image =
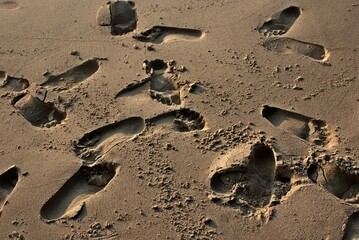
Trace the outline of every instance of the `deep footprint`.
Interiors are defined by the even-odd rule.
[[[117,173],[117,168],[115,165],[108,163],[102,163],[91,167],[82,166],[41,208],[40,213],[42,219],[47,222],[52,222],[61,219],[72,219],[78,217],[85,206],[85,202],[97,194],[108,185],[113,178]]]
[[[90,59],[75,67],[61,74],[57,75],[51,75],[47,77],[47,79],[39,86],[48,87],[55,87],[59,90],[66,90],[70,89],[78,84],[83,81],[87,79],[97,72],[98,68],[99,70],[99,65],[97,60],[95,59]]]
[[[132,31],[136,28],[137,22],[137,16],[135,8],[135,3],[131,1],[117,1],[112,3],[110,2],[103,6],[98,9],[97,16],[97,23],[101,26],[111,26],[111,35],[122,35]]]
[[[28,80],[23,78],[20,78],[12,77],[6,74],[5,72],[1,71],[0,72],[0,80],[2,80],[0,87],[6,90],[17,92],[20,92],[28,88],[29,86],[30,85]]]
[[[265,22],[259,27],[258,28],[259,33],[260,33],[266,36],[275,35],[282,35],[289,31],[289,30],[293,25],[300,15],[302,10],[298,7],[294,6],[291,6],[273,15],[269,20]]]
[[[199,113],[185,108],[186,109],[177,110],[165,113],[152,118],[147,120],[147,124],[159,131],[162,132],[165,130],[181,132],[186,132],[205,129],[206,125],[206,122],[203,116]]]
[[[91,163],[106,154],[112,147],[121,142],[127,141],[143,131],[145,127],[145,120],[140,117],[131,117],[124,120],[110,124],[104,126],[96,129],[86,134],[74,144],[74,150],[77,155],[87,163]]]
[[[322,46],[320,45],[304,42],[289,38],[274,38],[268,40],[263,43],[263,46],[270,51],[279,53],[288,54],[299,54],[310,58],[315,60],[324,61],[328,59],[329,55],[328,51]]]
[[[137,35],[134,35],[133,38],[139,41],[144,42],[148,42],[156,44],[166,43],[176,41],[195,41],[201,39],[204,35],[205,34],[201,31],[196,29],[182,28],[163,26],[155,26],[145,31],[144,31]]]
[[[267,119],[270,123],[279,128],[288,132],[289,132],[303,140],[308,141],[317,145],[324,146],[328,144],[330,140],[327,133],[327,126],[325,122],[320,120],[317,120],[301,114],[274,107],[272,107],[265,105],[262,110],[262,116]]]
[[[181,96],[180,71],[181,72],[185,71],[183,67],[176,67],[175,62],[173,61],[166,62],[160,59],[156,59],[151,61],[144,61],[144,66],[146,73],[148,77],[134,83],[128,85],[116,94],[116,98],[120,97],[131,91],[139,89],[143,85],[149,83],[149,95],[153,98],[164,104],[171,105],[180,105],[182,101]]]
[[[51,127],[56,125],[62,122],[66,117],[66,113],[57,109],[53,103],[49,102],[44,102],[35,97],[30,94],[24,94],[26,95],[21,95],[13,101],[13,105],[28,122],[37,127]]]
[[[351,174],[339,168],[334,162],[328,162],[322,165],[316,164],[312,166],[312,170],[308,176],[312,181],[321,185],[329,192],[339,198],[349,203],[355,204],[359,204],[359,195],[358,197],[359,189],[359,174]]]
[[[0,2],[0,10],[14,10],[19,8],[19,4],[17,2],[11,1],[4,1]]]
[[[19,178],[19,171],[17,167],[13,166],[14,167],[11,167],[6,171],[0,175],[0,217],[3,208],[7,203],[8,199],[16,185]]]
[[[343,240],[355,240],[359,239],[359,212],[355,212],[349,216],[344,232]]]
[[[210,185],[213,192],[213,196],[211,196],[211,200],[223,204],[241,208],[242,210],[247,211],[259,208],[262,208],[270,204],[275,176],[276,162],[276,157],[271,147],[263,143],[259,142],[251,146],[248,144],[241,149],[236,149],[231,152],[215,163],[214,169],[210,178]]]

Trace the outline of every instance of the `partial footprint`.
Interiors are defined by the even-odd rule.
[[[99,158],[106,154],[112,147],[121,142],[127,141],[143,131],[145,127],[145,120],[140,117],[131,117],[124,120],[110,124],[104,126],[96,129],[86,134],[74,144],[74,150],[76,154],[88,164],[92,163]]]
[[[30,85],[28,80],[23,78],[20,78],[12,77],[6,74],[5,72],[1,71],[0,72],[0,80],[2,80],[2,82],[0,86],[2,88],[9,91],[20,92],[28,88],[29,86]]]
[[[317,120],[301,114],[274,107],[269,106],[265,105],[262,110],[262,116],[267,119],[270,123],[279,128],[291,133],[299,138],[321,146],[329,146],[334,143],[334,139],[330,135],[327,126],[325,122],[321,120]]]
[[[109,2],[105,5],[99,8],[97,15],[97,23],[101,26],[111,26],[111,35],[122,35],[132,31],[136,28],[137,22],[137,16],[135,8],[135,3],[131,1],[118,1],[114,2]]]
[[[318,183],[323,186],[326,190],[334,195],[339,198],[344,200],[349,203],[355,204],[359,204],[359,174],[349,172],[340,168],[333,162],[327,162],[323,164],[316,164],[312,166],[312,171],[308,172],[309,178],[314,182]]]
[[[247,144],[243,144],[241,148],[236,148],[213,164],[210,179],[210,185],[213,193],[210,197],[211,200],[222,204],[229,205],[242,209],[244,212],[259,208],[262,208],[269,205],[271,199],[275,177],[276,163],[276,157],[271,146],[261,142],[257,142],[255,145]]]
[[[110,183],[113,178],[118,172],[118,167],[111,163],[102,163],[91,167],[82,166],[41,208],[40,214],[42,219],[47,222],[52,222],[61,219],[72,219],[78,217],[82,210],[84,209],[86,201],[95,196]]]
[[[148,76],[148,77],[139,81],[130,84],[116,94],[116,98],[120,97],[129,92],[137,89],[146,83],[150,82],[149,87],[149,93],[152,98],[156,99],[160,102],[164,104],[170,105],[174,104],[176,105],[180,105],[182,101],[181,98],[181,91],[180,72],[186,71],[183,66],[176,67],[175,61],[166,62],[160,59],[156,59],[148,62],[147,59],[144,63],[144,67]]]
[[[345,227],[344,233],[343,240],[358,240],[359,238],[359,212],[353,212],[349,217]]]
[[[87,79],[91,76],[96,73],[99,68],[98,60],[94,59],[90,59],[75,67],[65,72],[58,75],[51,75],[47,76],[47,79],[39,86],[48,87],[55,87],[59,90],[67,90],[75,86],[81,82]]]
[[[49,127],[54,126],[59,123],[66,118],[66,111],[61,111],[51,102],[44,102],[37,98],[32,96],[31,94],[25,93],[26,94],[21,94],[14,99],[13,104],[14,107],[19,110],[20,114],[30,123],[34,126],[39,127]]]
[[[163,26],[155,26],[138,34],[133,36],[133,38],[139,41],[144,42],[148,42],[156,44],[166,43],[176,41],[195,41],[200,39],[204,37],[204,32],[201,31],[196,29],[182,28]]]
[[[203,130],[206,126],[206,122],[203,116],[199,113],[186,108],[185,109],[177,110],[161,114],[155,117],[146,120],[147,124],[152,127],[161,132],[165,130],[183,132],[187,132],[197,130]]]
[[[266,36],[275,35],[282,35],[289,31],[289,30],[295,22],[300,15],[302,10],[298,7],[294,6],[291,6],[273,15],[270,19],[265,22],[260,26],[258,28],[259,33],[260,33]]]
[[[11,193],[15,187],[19,178],[19,171],[17,167],[13,166],[0,175],[0,217],[3,208],[7,203],[9,197]]]
[[[0,4],[0,10],[14,10],[19,8],[19,4],[17,2],[11,1],[1,1]]]
[[[289,38],[275,38],[265,41],[263,44],[264,47],[273,52],[288,54],[299,54],[312,59],[316,60],[323,61],[327,60],[329,56],[329,52],[323,46],[315,44],[304,42]]]

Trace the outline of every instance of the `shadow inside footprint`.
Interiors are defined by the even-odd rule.
[[[298,7],[295,6],[291,6],[277,13],[271,17],[271,19],[265,22],[259,27],[258,28],[259,33],[260,33],[266,36],[275,35],[282,35],[286,33],[292,26],[300,15],[302,10]]]
[[[310,58],[315,60],[324,61],[328,59],[329,55],[328,51],[322,46],[320,45],[304,42],[289,38],[283,38],[276,38],[270,39],[264,42],[263,46],[270,51],[279,53],[288,54],[299,54]]]
[[[23,78],[19,78],[8,76],[5,72],[1,71],[0,72],[0,78],[3,81],[0,87],[5,89],[6,90],[17,92],[20,92],[28,88],[29,86],[30,85],[28,80]]]
[[[343,240],[355,240],[359,239],[359,212],[354,212],[349,216],[344,232]]]
[[[307,116],[298,113],[292,112],[282,109],[265,105],[262,110],[262,116],[267,119],[270,123],[279,128],[291,133],[296,136],[303,140],[308,141],[317,145],[327,145],[329,141],[327,134],[327,127],[325,122],[320,120],[313,119]]]
[[[131,117],[124,120],[106,125],[102,127],[96,129],[86,134],[75,143],[74,148],[75,153],[82,159],[88,163],[92,163],[97,159],[101,157],[109,151],[112,147],[121,142],[127,141],[143,131],[145,127],[145,120],[140,117]]]
[[[247,145],[244,149],[235,149],[217,163],[213,174],[210,178],[210,186],[214,193],[212,200],[216,201],[220,200],[221,203],[228,204],[236,207],[245,208],[259,208],[267,206],[270,203],[275,176],[276,162],[276,158],[271,147],[263,143],[259,142],[252,146]],[[250,153],[248,156],[248,148],[250,148]]]
[[[52,75],[48,76],[46,80],[42,83],[41,82],[40,86],[47,87],[55,87],[59,90],[67,90],[75,86],[81,82],[87,79],[95,73],[96,73],[99,68],[98,60],[94,59],[90,59],[77,66],[76,66],[65,72],[58,75]]]
[[[47,222],[52,222],[61,219],[72,219],[83,215],[85,214],[81,214],[86,202],[91,197],[98,193],[108,185],[118,171],[115,165],[108,163],[102,163],[91,167],[82,166],[41,208],[40,213],[42,219]]]
[[[0,175],[0,215],[3,208],[7,203],[7,200],[11,193],[15,187],[19,178],[18,172],[19,172],[17,167],[13,166],[14,167],[11,167],[6,171]]]
[[[180,81],[180,74],[178,73],[185,71],[183,66],[176,67],[175,61],[166,62],[160,59],[156,59],[151,61],[144,61],[144,66],[146,73],[148,77],[134,83],[129,84],[116,94],[115,98],[120,97],[133,90],[139,89],[140,87],[149,82],[149,95],[153,98],[164,104],[170,105],[174,104],[179,106],[181,104]]]
[[[313,174],[313,170],[311,176],[308,176],[312,181],[321,184],[326,190],[334,195],[339,198],[344,200],[349,203],[358,204],[359,202],[359,174],[354,174],[349,173],[344,170],[339,168],[334,162],[328,162],[322,165],[318,164],[316,168],[317,173]]]
[[[13,105],[28,122],[37,127],[49,127],[54,126],[59,123],[66,118],[66,113],[59,110],[55,107],[54,103],[48,102],[44,102],[33,96],[29,94],[20,95],[20,96],[14,100]]]
[[[0,2],[0,11],[1,9],[4,10],[14,10],[19,8],[19,4],[17,2],[13,1],[4,1]]]
[[[177,110],[165,113],[152,118],[147,120],[147,124],[154,127],[156,129],[160,128],[161,132],[166,129],[171,131],[186,132],[197,130],[201,130],[205,128],[206,124],[204,117],[200,113],[184,108],[186,109]]]
[[[133,38],[139,41],[144,42],[148,42],[156,44],[166,43],[176,41],[195,41],[200,39],[205,35],[202,31],[195,29],[183,28],[163,26],[155,26],[138,34],[133,36]]]
[[[101,26],[111,26],[111,35],[122,35],[132,31],[136,28],[137,22],[137,16],[135,8],[135,3],[131,1],[117,1],[112,3],[110,2],[105,5],[100,7],[97,13],[97,23]]]

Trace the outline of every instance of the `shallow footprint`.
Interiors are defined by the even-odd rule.
[[[334,195],[339,198],[349,203],[355,204],[359,203],[359,174],[353,174],[349,173],[344,170],[339,168],[334,162],[328,162],[322,165],[316,164],[312,166],[312,170],[309,178],[314,182],[318,183],[323,186],[326,190]]]
[[[259,33],[260,33],[266,36],[275,35],[282,35],[286,33],[292,26],[300,15],[302,10],[298,7],[294,6],[291,6],[273,15],[269,20],[265,22],[259,27],[258,28]]]
[[[289,38],[274,38],[268,40],[263,43],[263,46],[270,51],[279,53],[290,54],[299,54],[310,58],[315,60],[324,61],[328,59],[329,55],[328,51],[322,46],[320,45],[304,42]]]
[[[65,72],[58,75],[51,75],[47,76],[47,78],[44,82],[40,84],[40,86],[47,87],[55,87],[59,89],[57,90],[67,90],[75,86],[81,82],[87,79],[91,76],[96,73],[99,68],[98,60],[94,59],[90,59],[75,67]]]
[[[139,41],[144,42],[148,42],[156,44],[166,43],[176,41],[195,41],[201,39],[204,35],[205,34],[201,31],[196,29],[184,28],[173,27],[163,26],[155,26],[138,34],[133,36],[133,38]]]
[[[158,131],[162,132],[165,130],[181,132],[186,132],[205,129],[206,125],[206,122],[203,116],[199,113],[186,108],[182,109],[173,111],[161,114],[150,119],[147,119],[147,124],[154,128]]]
[[[160,59],[156,59],[151,61],[144,61],[144,66],[146,73],[148,77],[134,83],[129,84],[116,94],[115,98],[121,97],[129,92],[134,90],[138,90],[140,87],[149,82],[149,95],[153,98],[164,104],[170,105],[174,104],[179,106],[181,103],[181,95],[180,76],[180,72],[185,71],[183,66],[176,67],[175,61],[170,61],[166,62]]]
[[[106,187],[117,173],[117,166],[110,163],[102,163],[91,167],[82,166],[41,208],[40,213],[42,219],[47,222],[52,222],[61,219],[72,219],[78,217],[85,205],[86,201],[93,197]]]
[[[297,113],[278,108],[265,105],[262,110],[262,116],[267,119],[270,123],[279,128],[291,133],[296,136],[303,140],[308,141],[315,144],[324,146],[328,144],[330,140],[328,136],[326,123],[323,121],[314,119],[304,115]]]
[[[97,13],[97,23],[101,26],[111,26],[111,35],[122,35],[132,31],[136,28],[137,22],[137,16],[135,8],[135,3],[131,1],[117,1],[112,3],[110,2],[105,5],[100,7]]]
[[[31,94],[23,94],[15,98],[13,102],[13,106],[18,109],[21,115],[30,123],[34,126],[39,127],[49,127],[54,126],[62,122],[66,117],[66,112],[61,111],[57,109],[54,103],[48,102],[44,102],[37,98],[32,96]]]
[[[2,80],[0,87],[6,90],[17,92],[20,92],[28,88],[29,86],[30,85],[28,80],[23,78],[20,78],[12,77],[6,74],[5,72],[1,71],[0,72],[0,80]]]
[[[14,166],[10,167],[10,168],[0,175],[0,217],[3,208],[7,203],[7,199],[8,199],[11,193],[15,187],[19,178],[18,172],[19,172],[18,168]]]
[[[358,240],[359,238],[359,212],[354,212],[349,216],[344,232],[343,240]]]
[[[0,10],[14,10],[19,8],[19,4],[17,2],[11,1],[1,1],[0,4]]]
[[[145,120],[140,117],[131,117],[124,120],[110,124],[104,126],[96,129],[86,134],[74,144],[74,150],[77,155],[88,163],[92,163],[97,159],[101,157],[109,151],[112,147],[121,142],[127,141],[143,131],[145,127]]]
[[[213,192],[210,198],[212,201],[231,206],[238,207],[244,211],[247,211],[264,207],[270,204],[275,176],[276,162],[276,157],[272,148],[268,145],[258,141],[255,145],[245,144],[241,147],[233,150],[222,158],[212,166],[212,172],[210,176],[210,186]]]

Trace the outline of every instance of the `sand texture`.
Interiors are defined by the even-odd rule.
[[[359,2],[355,0],[340,1],[198,0],[156,1],[48,0],[0,0],[0,210],[0,239],[281,239],[286,240],[309,239],[337,240],[359,239],[359,26]]]

